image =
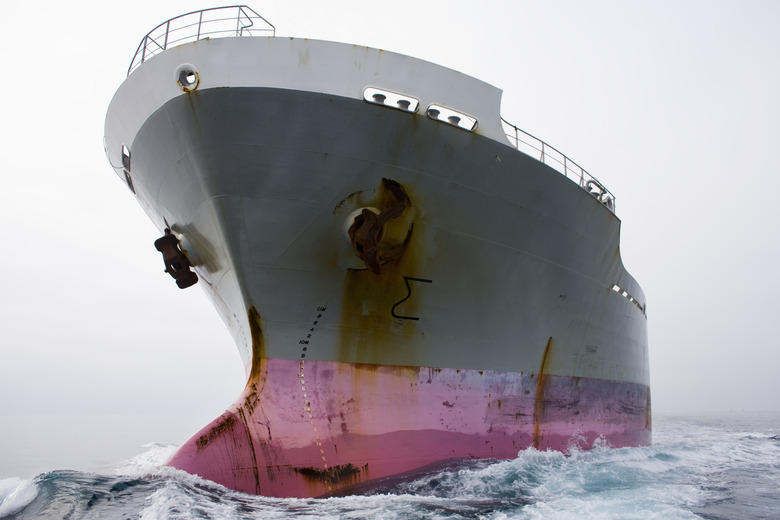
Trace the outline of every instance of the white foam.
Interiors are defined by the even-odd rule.
[[[158,472],[176,451],[179,446],[171,444],[150,443],[143,446],[145,451],[129,459],[123,461],[113,468],[113,473],[141,478]]]
[[[32,502],[38,496],[38,488],[33,480],[25,480],[17,478],[0,480],[0,518],[12,515],[19,512]]]
[[[367,518],[395,519],[417,517],[440,519],[463,516],[502,519],[572,519],[576,518],[615,519],[683,520],[698,518],[695,513],[735,492],[721,474],[725,471],[761,471],[762,488],[770,495],[780,482],[780,477],[767,470],[780,464],[780,443],[770,437],[778,432],[733,431],[691,421],[671,421],[660,419],[654,445],[640,448],[608,448],[603,439],[593,443],[592,450],[583,445],[580,436],[572,436],[571,452],[541,451],[531,448],[521,451],[515,459],[491,463],[472,461],[422,475],[393,487],[389,494],[318,499],[284,499],[245,495],[164,465],[177,447],[160,443],[147,445],[144,452],[122,463],[117,469],[122,473],[151,479],[155,490],[143,496],[140,517],[185,520],[208,517],[224,519],[257,518],[279,519],[293,517],[304,519]],[[5,487],[16,487],[24,481],[18,479]]]

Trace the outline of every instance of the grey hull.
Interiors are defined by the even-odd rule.
[[[564,449],[601,442],[620,447],[650,443],[650,402],[645,301],[640,287],[623,267],[619,251],[620,222],[610,205],[549,166],[511,147],[496,113],[501,91],[454,71],[391,53],[316,41],[235,38],[223,41],[202,41],[169,50],[141,65],[117,92],[106,120],[106,143],[109,159],[158,228],[172,231],[235,340],[247,371],[247,388],[234,405],[185,444],[169,464],[242,491],[283,496],[321,496],[449,457],[510,457],[525,447]],[[472,130],[418,111],[377,104],[363,94],[377,84],[388,92],[405,92],[425,106],[453,106],[475,117]],[[199,71],[198,87],[183,91],[172,80],[183,67]]]

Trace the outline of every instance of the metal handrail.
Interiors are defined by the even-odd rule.
[[[572,160],[555,148],[550,145],[501,118],[506,136],[515,149],[535,158],[541,162],[550,166],[566,177],[576,182],[615,214],[615,197],[603,184]]]
[[[147,33],[139,44],[127,72],[128,76],[145,61],[157,54],[178,45],[203,39],[216,38],[266,35],[275,36],[275,27],[263,17],[244,4],[206,9],[187,13],[170,19],[162,23]],[[260,27],[255,27],[256,22],[264,22]]]

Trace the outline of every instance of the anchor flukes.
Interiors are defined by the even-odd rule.
[[[391,220],[400,217],[407,208],[411,207],[411,202],[407,194],[401,185],[395,181],[383,178],[383,191],[380,209],[372,207],[364,207],[351,215],[352,221],[347,232],[356,254],[366,265],[369,270],[376,274],[381,274],[381,266],[388,262],[400,258],[408,244],[412,233],[413,223],[411,223],[400,241],[391,237],[386,236],[386,224]]]
[[[197,275],[192,269],[189,261],[182,251],[180,247],[178,238],[173,234],[169,228],[166,228],[163,236],[155,241],[155,248],[162,253],[165,266],[165,272],[169,273],[175,280],[177,285],[181,289],[185,289],[197,283],[198,279]]]

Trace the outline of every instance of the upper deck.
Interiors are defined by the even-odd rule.
[[[551,167],[576,183],[614,213],[615,197],[601,182],[560,151],[503,119],[500,114],[501,90],[477,79],[438,65],[395,53],[351,45],[289,38],[289,44],[273,45],[274,56],[258,48],[251,58],[238,57],[230,63],[208,60],[199,51],[180,56],[189,60],[178,65],[175,76],[177,88],[166,98],[199,88],[258,85],[258,71],[262,72],[262,86],[301,89],[360,98],[365,101],[414,114],[422,112],[430,118],[507,144]],[[250,37],[274,38],[275,27],[248,6],[237,5],[195,11],[172,18],[158,25],[143,37],[128,68],[128,82],[132,82],[141,65],[165,51],[188,43],[225,38]],[[209,70],[207,77],[199,73],[206,63]],[[297,63],[296,69],[290,69],[289,63]]]

